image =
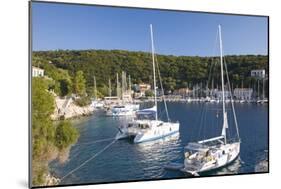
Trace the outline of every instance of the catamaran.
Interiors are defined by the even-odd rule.
[[[229,78],[228,76],[226,64],[223,58],[222,42],[221,31],[221,27],[219,24],[218,29],[219,36],[220,56],[220,62],[222,93],[222,113],[223,119],[221,135],[219,136],[195,142],[188,143],[188,144],[185,148],[185,155],[184,166],[180,170],[184,172],[189,173],[193,175],[198,175],[200,173],[220,168],[229,164],[235,160],[238,156],[240,152],[240,140],[236,115],[232,98],[232,94],[230,94],[233,117],[236,129],[236,136],[234,140],[230,140],[227,136],[226,132],[228,128],[228,116],[225,105],[224,67],[228,83],[228,87],[230,88]]]
[[[151,42],[152,56],[153,71],[154,85],[154,107],[137,111],[137,118],[130,122],[124,126],[119,128],[119,131],[116,136],[116,139],[119,139],[131,137],[133,138],[134,143],[140,143],[160,139],[176,134],[178,134],[179,130],[179,124],[177,121],[176,123],[170,122],[167,106],[165,98],[163,98],[165,107],[166,114],[169,122],[165,122],[158,119],[157,104],[157,91],[156,82],[155,59],[154,49],[153,34],[153,29],[151,24],[150,27]],[[159,69],[158,70],[159,79],[163,95],[163,89]]]

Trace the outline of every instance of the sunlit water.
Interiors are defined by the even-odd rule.
[[[181,172],[167,170],[163,167],[171,162],[183,163],[183,149],[186,144],[191,141],[197,141],[201,139],[220,135],[221,129],[220,104],[181,103],[175,102],[168,104],[171,121],[180,121],[180,130],[179,134],[165,140],[160,140],[153,142],[138,144],[134,144],[130,141],[126,140],[119,140],[98,156],[62,180],[61,184],[97,183],[106,182],[168,178],[189,177]],[[255,171],[255,166],[263,160],[267,160],[268,146],[268,105],[244,104],[235,104],[240,133],[240,137],[242,141],[241,146],[240,157],[232,164],[224,168],[207,173],[207,175],[231,174],[240,173],[251,173]],[[117,126],[124,124],[129,120],[123,118],[119,119],[105,116],[101,113],[97,113],[90,117],[74,120],[73,123],[80,133],[80,137],[78,141],[71,149],[69,159],[66,163],[61,164],[57,161],[51,162],[50,166],[53,173],[60,178],[64,176],[112,142],[117,132]],[[229,111],[229,128],[230,136],[234,136],[235,128],[232,124],[233,120]],[[165,112],[161,111],[160,117],[165,120]],[[161,104],[159,109],[163,109],[163,104]],[[141,106],[147,106],[147,104]]]

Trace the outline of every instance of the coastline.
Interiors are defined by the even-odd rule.
[[[65,98],[55,97],[55,108],[54,112],[51,116],[51,118],[53,121],[70,119],[79,118],[79,117],[88,116],[93,114],[93,107],[90,105],[85,106],[81,107],[75,104],[75,103],[72,98]]]

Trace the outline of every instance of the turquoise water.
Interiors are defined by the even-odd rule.
[[[120,140],[115,142],[111,146],[98,156],[90,161],[79,169],[63,179],[61,184],[96,183],[136,180],[143,180],[169,178],[188,177],[188,175],[175,171],[166,170],[164,166],[171,162],[183,163],[183,148],[188,142],[195,141],[208,137],[216,136],[220,134],[221,129],[220,104],[181,103],[177,102],[168,103],[171,120],[180,122],[180,131],[178,136],[174,136],[166,140],[161,140],[153,142],[140,144],[134,144],[130,141],[126,140]],[[209,175],[228,174],[243,173],[250,173],[255,172],[256,165],[267,158],[268,150],[268,105],[244,104],[235,104],[241,139],[242,140],[240,157],[231,165],[213,172],[206,173]],[[101,113],[97,113],[90,117],[74,120],[73,123],[80,131],[80,137],[78,141],[71,149],[69,159],[66,163],[62,164],[56,161],[50,163],[52,173],[61,178],[64,176],[112,142],[117,132],[117,126],[127,123],[128,119],[107,117]],[[233,120],[229,115],[230,131],[229,136],[233,136],[235,129],[231,124]],[[165,120],[165,113],[161,112],[159,116]],[[163,109],[163,104],[161,104],[159,109]],[[205,107],[206,113],[202,112]],[[141,107],[148,106],[146,104]],[[226,108],[230,111],[229,107]]]

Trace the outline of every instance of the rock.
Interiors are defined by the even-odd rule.
[[[268,160],[263,160],[259,162],[255,167],[255,172],[268,172]]]
[[[93,107],[90,105],[82,107],[76,105],[72,99],[73,98],[64,98],[56,97],[55,100],[56,107],[54,112],[52,116],[51,115],[52,120],[55,120],[68,119],[83,116],[87,116],[92,114],[93,112]]]
[[[48,173],[44,175],[45,179],[45,183],[42,184],[42,186],[49,186],[58,185],[60,183],[60,179],[53,176],[49,173]]]

